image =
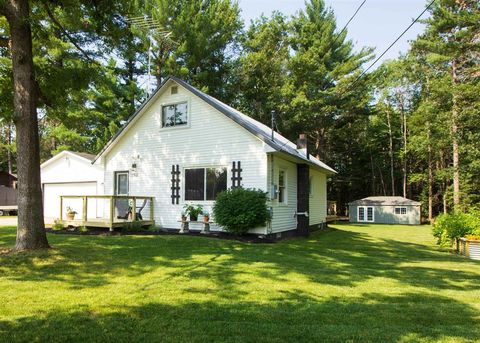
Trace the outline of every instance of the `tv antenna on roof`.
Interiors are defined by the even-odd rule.
[[[147,39],[149,44],[148,51],[148,71],[147,86],[146,88],[147,98],[150,94],[151,84],[151,73],[152,51],[152,47],[155,43],[154,36],[159,44],[159,45],[163,45],[166,49],[170,49],[174,46],[179,44],[171,38],[172,32],[165,30],[162,25],[158,19],[154,19],[148,16],[138,16],[125,19],[131,26],[137,28],[138,30],[146,32]]]

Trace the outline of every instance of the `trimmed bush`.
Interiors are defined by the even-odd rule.
[[[216,201],[213,207],[214,220],[228,232],[240,235],[247,233],[249,229],[264,225],[270,217],[270,214],[267,205],[267,193],[260,190],[254,189],[235,188],[224,191],[217,195]]]
[[[433,234],[437,239],[437,244],[444,246],[451,246],[454,240],[470,234],[480,234],[480,211],[472,209],[467,213],[443,214],[438,216],[433,227]]]
[[[125,222],[122,227],[122,231],[127,232],[138,232],[143,230],[142,224],[141,221],[135,220],[137,221]]]

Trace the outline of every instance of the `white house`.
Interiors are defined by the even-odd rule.
[[[91,195],[104,194],[103,185],[104,172],[103,167],[91,164],[96,155],[67,151],[63,151],[45,162],[41,166],[41,179],[43,192],[44,214],[46,223],[51,223],[60,216],[60,195]],[[64,207],[68,205],[74,207],[79,208],[81,199],[72,200],[68,204],[66,203]],[[91,202],[89,212],[93,214],[98,211]]]
[[[326,221],[327,199],[326,190],[327,176],[336,173],[333,169],[312,156],[306,154],[304,135],[299,140],[299,147],[283,137],[266,126],[210,96],[179,79],[172,77],[166,79],[153,95],[132,115],[122,129],[113,137],[92,162],[94,167],[103,169],[103,192],[108,195],[153,196],[155,224],[164,228],[177,229],[182,225],[179,221],[184,205],[188,203],[201,204],[206,210],[210,210],[218,193],[230,187],[258,188],[269,193],[273,217],[270,225],[251,231],[260,234],[279,234],[283,232],[297,230],[306,234],[309,228],[322,226]]]

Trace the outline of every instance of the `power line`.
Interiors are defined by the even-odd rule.
[[[361,73],[352,83],[348,89],[349,89],[361,78],[384,56],[398,41],[422,16],[433,4],[436,0],[432,0],[429,4],[415,19],[399,36],[395,39],[383,53],[370,64],[368,68]]]
[[[368,0],[363,0],[363,1],[358,7],[354,13],[345,25],[340,32],[336,37],[332,44],[332,46],[335,44],[338,39],[346,29],[347,27],[357,14],[359,11],[363,6],[366,2]]]

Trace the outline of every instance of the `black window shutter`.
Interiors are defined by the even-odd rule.
[[[236,188],[241,186],[242,177],[241,174],[242,170],[240,161],[235,162],[234,160],[233,162],[231,171],[232,173],[232,175],[231,179],[232,183],[231,188]]]
[[[180,174],[179,165],[172,165],[172,169],[171,173],[172,177],[171,181],[172,183],[171,190],[171,194],[172,204],[179,204],[180,192]]]

